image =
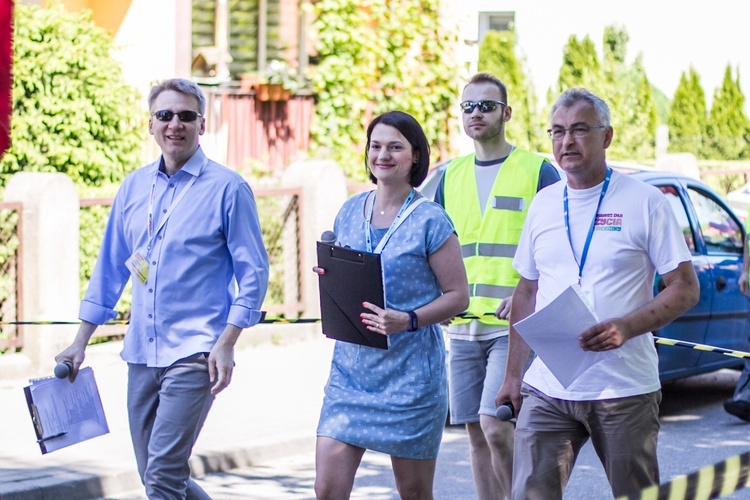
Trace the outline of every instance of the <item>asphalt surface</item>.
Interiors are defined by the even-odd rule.
[[[333,342],[318,334],[305,337],[304,341],[287,342],[280,336],[260,345],[238,349],[232,384],[217,397],[190,462],[194,477],[216,499],[314,499],[314,437],[324,386],[327,378]],[[27,379],[0,380],[1,421],[0,436],[0,499],[4,500],[35,499],[84,499],[145,500],[132,452],[125,408],[126,364],[119,359],[119,343],[89,347],[85,365],[93,367],[111,433],[46,455],[40,455],[23,394]],[[659,449],[662,482],[750,450],[750,425],[724,413],[720,402],[731,394],[739,372],[729,370],[665,384],[662,404]],[[447,427],[438,461],[435,489],[435,500],[475,500],[465,432],[461,427]],[[359,470],[352,499],[398,499],[388,456],[368,451]],[[607,481],[590,444],[582,451],[565,494],[565,500],[596,500],[609,498]],[[750,498],[750,488],[731,495],[735,499]]]
[[[313,453],[316,426],[330,364],[333,342],[319,334],[306,340],[280,345],[270,343],[238,349],[235,355],[236,366],[231,384],[216,399],[194,450],[190,464],[193,475],[197,476],[265,463],[278,458],[306,452]],[[126,412],[126,365],[119,357],[120,343],[89,346],[84,366],[92,366],[111,433],[44,455],[39,451],[22,388],[29,383],[27,379],[0,380],[0,399],[2,406],[0,433],[0,493],[2,500],[62,499],[69,500],[105,498],[141,488],[131,445]],[[283,337],[275,342],[285,343]],[[252,335],[251,330],[242,335]]]

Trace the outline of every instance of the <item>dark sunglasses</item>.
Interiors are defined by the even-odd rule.
[[[181,122],[191,122],[195,121],[198,117],[202,117],[202,115],[194,111],[188,110],[180,111],[175,113],[175,112],[167,110],[160,110],[153,113],[152,114],[156,119],[162,122],[171,122],[176,114]]]
[[[505,102],[494,100],[485,100],[481,101],[463,101],[460,105],[464,113],[469,114],[473,112],[476,107],[479,107],[480,112],[485,113],[493,111],[497,108],[497,105],[507,106]]]

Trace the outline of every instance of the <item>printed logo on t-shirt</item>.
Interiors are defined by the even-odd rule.
[[[597,214],[596,218],[595,227],[595,231],[618,231],[618,232],[622,230],[622,214],[616,213],[609,213],[605,214]]]

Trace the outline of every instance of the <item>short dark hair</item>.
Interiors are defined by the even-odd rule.
[[[195,98],[198,105],[198,112],[203,116],[205,115],[206,99],[199,86],[195,82],[185,79],[175,78],[162,81],[153,86],[150,91],[147,100],[150,111],[159,94],[167,90],[175,91]]]
[[[502,99],[508,106],[508,100],[507,87],[499,78],[492,74],[487,72],[480,72],[471,77],[471,78],[464,88],[464,90],[471,84],[485,83],[489,83],[497,86],[501,93]]]
[[[369,169],[369,152],[371,135],[376,125],[381,124],[391,126],[398,130],[407,140],[411,145],[413,152],[417,154],[417,161],[411,166],[409,183],[412,187],[416,187],[422,184],[427,175],[429,167],[430,146],[421,125],[410,115],[401,111],[391,111],[382,114],[375,118],[369,125],[367,131],[367,141],[365,149],[365,165],[368,170],[370,180],[377,185],[377,180]]]

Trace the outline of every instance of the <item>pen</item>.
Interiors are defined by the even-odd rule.
[[[48,441],[57,438],[61,437],[67,434],[67,432],[60,432],[60,433],[45,437],[42,438],[37,440],[37,443],[40,443]]]

